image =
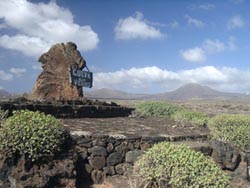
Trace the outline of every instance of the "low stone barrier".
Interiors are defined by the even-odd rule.
[[[110,104],[102,102],[92,102],[88,101],[84,103],[82,102],[77,101],[69,103],[68,102],[46,103],[25,102],[27,101],[23,102],[1,102],[0,104],[0,108],[3,110],[8,110],[10,114],[15,110],[21,110],[25,109],[33,111],[39,111],[43,112],[47,114],[51,114],[57,118],[100,118],[123,117],[127,117],[131,114],[134,109],[132,108],[123,107],[115,104],[116,103],[110,103]]]
[[[76,151],[78,155],[77,170],[79,173],[81,170],[82,177],[80,178],[84,179],[84,177],[91,177],[94,183],[102,183],[106,176],[122,175],[126,174],[129,169],[133,166],[139,156],[146,150],[151,147],[155,144],[164,141],[199,141],[201,142],[207,140],[208,136],[206,135],[179,136],[159,137],[126,137],[122,135],[112,135],[108,136],[98,135],[81,135],[81,131],[72,131],[71,133],[74,138],[76,142]],[[202,152],[211,154],[211,148],[204,146],[196,149]]]
[[[123,135],[95,135],[87,134],[83,131],[71,131],[65,149],[58,155],[48,162],[42,162],[37,164],[31,165],[24,157],[12,158],[5,157],[0,154],[0,188],[11,187],[21,188],[34,186],[38,188],[57,187],[79,188],[86,184],[86,181],[91,178],[94,184],[102,183],[107,176],[126,175],[139,157],[149,148],[155,144],[164,141],[169,141],[176,144],[185,143],[195,150],[213,158],[216,163],[220,165],[222,169],[227,170],[232,177],[237,176],[243,177],[243,181],[248,181],[250,176],[249,167],[250,156],[241,152],[236,148],[225,143],[217,141],[212,142],[208,141],[209,135],[165,136],[167,137],[147,137],[139,136],[127,137]]]

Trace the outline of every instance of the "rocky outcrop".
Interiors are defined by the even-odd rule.
[[[215,162],[220,165],[222,169],[227,170],[234,171],[239,165],[242,159],[241,158],[240,150],[227,143],[222,142],[218,141],[213,141],[211,144],[211,145],[213,149],[212,155],[211,155]]]
[[[67,152],[52,160],[40,161],[36,163],[32,163],[30,159],[25,158],[24,156],[15,158],[9,157],[5,155],[0,155],[1,158],[0,163],[0,188],[5,188],[9,187],[14,188],[32,188],[30,187],[39,188],[55,188],[53,187],[62,188],[76,188],[76,170],[75,166],[76,158],[74,153]]]
[[[37,79],[35,86],[33,90],[33,97],[40,100],[52,101],[57,100],[69,100],[76,99],[82,96],[82,88],[77,87],[70,84],[69,72],[72,65],[75,64],[77,65],[78,69],[83,69],[86,65],[85,61],[78,50],[76,44],[72,43],[71,41],[66,44],[62,43],[54,45],[50,48],[48,52],[42,54],[38,61],[42,63],[43,70]]]

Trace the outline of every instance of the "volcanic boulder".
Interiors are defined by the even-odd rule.
[[[86,65],[85,61],[78,50],[76,45],[72,42],[65,43],[67,44],[62,43],[53,45],[47,52],[41,55],[38,61],[42,63],[42,67],[43,71],[38,77],[35,84],[33,91],[33,98],[40,100],[52,101],[65,100],[74,100],[83,97],[82,88],[77,86],[71,85],[70,80],[70,76],[69,72],[72,65],[76,65],[79,69],[83,69]]]

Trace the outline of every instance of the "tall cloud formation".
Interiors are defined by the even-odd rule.
[[[118,39],[124,40],[135,39],[149,39],[160,38],[164,35],[160,32],[160,30],[152,26],[153,24],[144,19],[143,14],[140,12],[136,12],[135,17],[131,16],[124,19],[123,18],[119,19],[119,20],[115,28],[115,38]]]
[[[235,68],[227,67],[218,68],[213,66],[207,66],[201,67],[194,69],[186,70],[172,71],[161,69],[155,66],[151,67],[137,68],[133,68],[126,70],[122,70],[114,72],[102,73],[96,73],[94,80],[94,87],[97,88],[104,88],[104,87],[116,89],[126,90],[137,92],[144,90],[149,91],[155,91],[154,88],[158,88],[157,92],[163,92],[172,90],[177,88],[184,84],[189,83],[197,83],[209,86],[222,91],[235,92],[249,92],[250,84],[250,70],[239,70]]]
[[[85,51],[91,50],[96,48],[98,44],[99,40],[97,33],[95,33],[89,25],[83,26],[74,23],[73,15],[69,10],[64,8],[57,5],[55,1],[50,1],[48,4],[44,3],[39,3],[37,4],[29,2],[26,0],[0,0],[0,19],[3,19],[5,28],[12,29],[15,34],[13,35],[8,35],[8,34],[0,36],[0,46],[8,49],[15,50],[19,51],[28,56],[34,56],[36,57],[48,49],[52,44],[60,42],[77,41],[78,47],[80,50]]]

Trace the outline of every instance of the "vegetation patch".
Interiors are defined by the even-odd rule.
[[[203,127],[207,125],[208,121],[208,116],[205,114],[201,112],[186,110],[188,109],[183,109],[175,112],[171,117],[177,122],[183,125],[184,124],[191,123],[191,124],[196,126]]]
[[[60,121],[50,115],[46,115],[40,112],[34,112],[26,110],[22,110],[20,111],[14,111],[12,116],[5,120],[0,130],[0,149],[7,150],[12,154],[18,153],[18,154],[27,156],[33,161],[45,157],[52,156],[61,149],[60,147],[64,140],[64,132],[63,127]]]
[[[136,110],[142,114],[142,115],[147,116],[164,117],[169,117],[173,114],[178,110],[181,108],[174,105],[165,102],[155,101],[148,101],[136,105]]]
[[[191,123],[192,125],[199,126],[206,126],[208,121],[208,116],[205,114],[201,112],[193,111],[177,106],[165,102],[155,101],[148,101],[136,105],[136,110],[140,113],[145,116],[165,117],[168,117],[174,120],[180,124],[182,125],[184,124]]]
[[[240,149],[244,151],[249,151],[250,149],[250,115],[242,114],[222,114],[214,117],[209,121],[208,125],[211,131],[212,138],[218,140],[229,142],[235,145]]]
[[[144,186],[146,188],[195,188],[199,187],[216,188],[227,188],[229,183],[229,179],[226,175],[215,163],[212,158],[204,156],[202,153],[194,151],[185,145],[175,145],[168,142],[161,142],[163,143],[156,144],[140,157],[135,166],[135,173],[139,174],[143,180],[140,186]]]

